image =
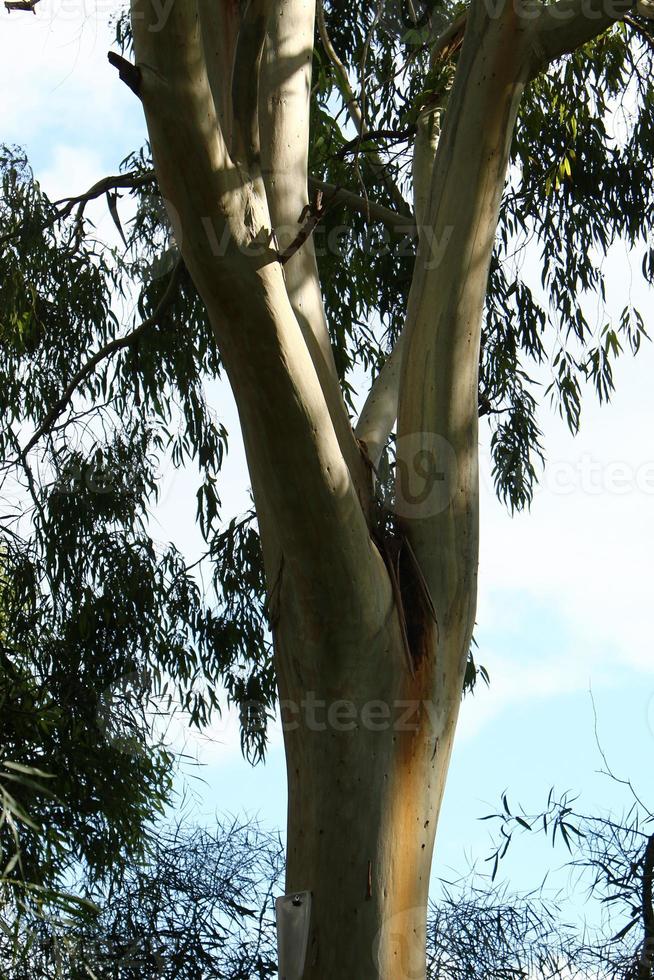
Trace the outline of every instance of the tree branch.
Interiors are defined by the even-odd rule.
[[[10,13],[13,11],[29,12],[36,13],[35,7],[41,0],[6,0],[5,5],[6,10]]]
[[[491,7],[482,0],[472,0],[466,22],[464,40],[439,140],[424,208],[424,222],[434,240],[448,243],[441,261],[433,268],[431,250],[426,240],[419,244],[404,330],[397,431],[396,506],[432,598],[441,638],[432,637],[447,698],[459,699],[474,621],[478,560],[478,406],[480,337],[485,295],[515,121],[531,66],[531,41],[525,20],[517,15],[513,0]]]
[[[139,68],[117,53],[110,51],[107,55],[107,59],[112,66],[118,70],[120,78],[134,94],[140,97],[141,83],[142,81],[141,72]]]
[[[374,468],[378,467],[384,450],[387,444],[397,418],[402,356],[404,334],[401,334],[371,388],[360,414],[355,430],[355,436],[365,444],[369,459]]]
[[[397,419],[401,374],[404,332],[402,332],[370,390],[355,429],[356,436],[365,443],[372,465],[377,467]],[[418,119],[412,164],[414,203],[416,226],[414,231],[418,234],[426,222],[432,175],[440,134],[440,117],[449,86],[437,103],[421,113]],[[461,47],[468,14],[464,14],[448,25],[433,45],[431,53],[432,67],[439,58],[447,58]]]
[[[363,129],[363,116],[357,99],[351,86],[346,68],[335,49],[331,40],[326,24],[322,0],[317,0],[316,17],[319,35],[326,54],[335,70],[338,86],[341,91],[347,111],[358,132]]]
[[[156,177],[153,170],[142,172],[138,171],[123,174],[111,175],[101,179],[84,193],[73,197],[63,198],[54,202],[54,207],[63,206],[60,211],[58,217],[68,217],[76,205],[85,205],[91,201],[100,197],[112,190],[123,189],[132,189],[155,181]]]
[[[242,4],[238,2],[222,2],[217,4],[214,0],[198,0],[197,5],[201,37],[201,45],[217,118],[228,146],[233,146],[233,86],[235,54],[242,18]]]
[[[263,62],[259,115],[261,131],[261,166],[272,226],[276,233],[276,252],[284,256],[284,273],[287,293],[319,380],[340,447],[355,482],[363,488],[366,475],[341,392],[328,331],[313,242],[306,231],[311,231],[316,215],[311,216],[305,228],[299,228],[310,208],[308,193],[308,161],[311,79],[315,30],[314,3],[310,0],[278,0],[268,21],[268,31]]]
[[[132,0],[135,54],[143,75],[142,98],[159,186],[175,217],[175,230],[184,261],[204,303],[236,401],[261,529],[267,581],[273,584],[283,551],[286,587],[310,607],[316,595],[346,623],[352,615],[369,615],[371,584],[380,574],[379,557],[371,545],[361,489],[370,482],[340,393],[327,334],[311,243],[299,250],[283,268],[276,260],[269,238],[280,213],[293,239],[307,196],[307,162],[314,21],[311,0],[276,0],[269,21],[261,73],[259,116],[263,180],[254,180],[232,161],[216,110],[198,16],[198,0],[175,0],[161,29],[153,30],[156,14],[148,0]]]
[[[41,231],[51,227],[61,220],[69,216],[77,205],[76,225],[79,227],[86,205],[91,201],[113,190],[124,188],[134,188],[156,180],[154,171],[147,171],[114,175],[103,178],[84,193],[70,198],[63,198],[54,202],[52,206],[59,209],[41,226]],[[16,230],[0,237],[0,246],[7,244],[21,234],[22,228],[18,226]]]
[[[355,429],[356,436],[365,443],[372,464],[377,467],[397,419],[400,385],[404,333],[402,332],[370,390]],[[415,233],[424,232],[430,195],[432,175],[440,134],[440,117],[449,88],[449,84],[437,103],[424,110],[418,118],[412,165],[415,220]],[[447,57],[461,46],[467,15],[463,15],[450,24],[434,44],[431,55],[432,67],[439,57]]]
[[[413,215],[405,215],[357,194],[350,190],[310,177],[309,182],[309,187],[315,190],[321,190],[329,196],[330,206],[344,205],[348,210],[357,212],[369,220],[383,224],[398,237],[403,236],[414,237],[417,231]]]
[[[388,140],[391,143],[405,142],[415,135],[416,131],[416,125],[411,125],[402,130],[383,128],[368,131],[359,135],[342,146],[337,153],[337,158],[342,159],[351,152],[360,152],[364,143],[380,139]],[[377,153],[376,149],[363,151]]]
[[[305,206],[299,220],[304,222],[293,241],[281,252],[277,253],[278,261],[284,266],[293,256],[310,238],[317,225],[324,216],[330,204],[323,204],[323,192],[318,190],[313,202]]]
[[[641,36],[648,46],[654,50],[654,35],[651,33],[632,16],[628,15],[624,17],[624,21],[635,31]]]
[[[535,37],[534,42],[537,59],[537,71],[542,70],[547,64],[589,42],[619,21],[624,19],[636,6],[636,0],[558,0],[553,4],[549,4],[543,7],[535,23]]]
[[[70,403],[77,389],[93,372],[99,363],[118,351],[130,346],[148,329],[159,322],[173,300],[180,278],[183,263],[180,258],[171,272],[169,281],[163,294],[153,313],[124,337],[116,338],[103,346],[76,372],[60,397],[47,414],[21,452],[21,457],[24,461],[30,451],[42,437],[50,431],[64,410]]]

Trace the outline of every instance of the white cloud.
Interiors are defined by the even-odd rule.
[[[478,618],[483,625],[490,624],[512,603],[511,596],[525,593],[539,604],[550,604],[553,612],[566,620],[575,639],[585,645],[607,648],[624,663],[653,670],[652,641],[654,622],[650,587],[654,570],[654,445],[650,434],[654,429],[654,399],[646,380],[654,366],[654,351],[648,345],[636,360],[621,366],[614,403],[601,409],[590,404],[581,434],[574,440],[555,419],[548,424],[545,439],[549,460],[541,489],[537,493],[531,512],[511,518],[487,491],[483,494],[480,606]]]

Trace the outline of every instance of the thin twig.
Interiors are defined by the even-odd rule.
[[[629,24],[645,41],[654,51],[654,36],[642,25],[630,15],[626,15],[624,18],[625,23]]]
[[[155,180],[154,170],[144,171],[135,171],[123,174],[113,175],[103,178],[82,194],[53,202],[52,207],[57,210],[41,225],[40,231],[44,231],[66,218],[70,216],[76,205],[75,227],[77,235],[85,208],[89,202],[117,189],[133,189]],[[23,230],[22,222],[16,230],[0,237],[0,247],[19,237]]]
[[[353,152],[360,153],[363,143],[379,139],[385,139],[392,143],[403,142],[409,139],[416,134],[417,127],[413,124],[401,130],[385,128],[367,131],[346,143],[341,147],[337,154],[337,158],[343,158],[349,153]]]
[[[309,184],[312,189],[319,189],[330,195],[330,205],[344,205],[347,209],[361,214],[370,221],[379,222],[383,224],[396,234],[401,236],[414,237],[416,233],[415,220],[413,214],[405,215],[378,203],[369,200],[347,189],[310,177]]]

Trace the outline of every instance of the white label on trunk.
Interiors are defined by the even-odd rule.
[[[277,898],[275,903],[278,945],[278,964],[279,980],[302,980],[306,958],[309,934],[311,905],[311,892],[304,891]]]

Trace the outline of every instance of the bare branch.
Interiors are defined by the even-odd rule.
[[[133,189],[156,180],[153,170],[142,172],[137,171],[129,173],[108,176],[103,178],[82,194],[53,202],[53,207],[58,209],[41,225],[41,231],[49,228],[68,217],[77,205],[76,224],[78,230],[81,223],[86,205],[91,201],[118,189]],[[18,227],[16,230],[0,237],[0,247],[6,244],[21,235],[22,227]]]
[[[331,40],[326,24],[324,13],[324,8],[322,0],[317,0],[316,17],[319,35],[324,49],[336,72],[338,86],[342,93],[347,111],[358,132],[361,132],[363,125],[363,116],[358,102],[350,83],[346,68],[336,51]]]
[[[400,130],[384,128],[375,130],[371,130],[361,134],[343,145],[338,152],[337,157],[342,158],[352,152],[360,152],[363,148],[363,144],[372,141],[380,139],[384,139],[391,143],[405,142],[415,135],[416,131],[416,126],[412,125]],[[376,152],[377,152],[373,147],[372,152]],[[371,152],[369,149],[364,152]]]
[[[417,231],[413,215],[405,215],[373,201],[367,199],[347,189],[310,177],[309,186],[313,189],[319,189],[330,196],[330,206],[343,205],[349,210],[359,213],[371,221],[383,224],[398,236],[414,237]]]
[[[304,223],[296,236],[290,244],[285,248],[283,252],[278,252],[278,260],[282,265],[289,261],[292,257],[312,235],[315,228],[327,211],[329,204],[323,204],[323,192],[317,189],[315,200],[304,208],[300,216],[300,221]]]
[[[76,205],[85,205],[91,201],[100,197],[113,190],[122,189],[131,189],[139,187],[147,183],[154,182],[156,178],[153,170],[142,172],[137,171],[123,174],[111,175],[101,179],[84,193],[73,197],[63,198],[54,202],[54,206],[63,206],[58,216],[60,218],[68,216]]]
[[[57,221],[69,216],[77,204],[74,234],[77,241],[82,237],[84,214],[87,204],[101,196],[105,195],[114,221],[118,228],[124,241],[126,241],[118,220],[116,206],[117,190],[121,188],[133,189],[155,181],[154,170],[143,173],[138,172],[121,175],[109,176],[98,181],[85,193],[76,197],[65,199],[55,202],[55,206],[64,205],[51,223],[53,224]]]
[[[364,442],[371,464],[376,468],[379,464],[383,452],[395,424],[397,416],[403,343],[403,333],[399,338],[374,382],[367,397],[355,429],[356,437]]]

